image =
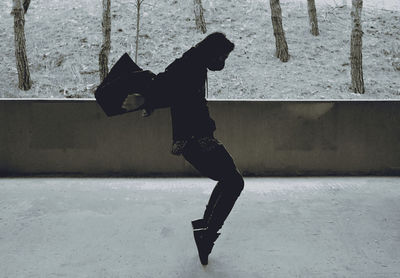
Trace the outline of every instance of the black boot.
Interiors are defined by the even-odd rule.
[[[208,257],[211,252],[214,245],[214,243],[218,237],[219,237],[220,233],[213,232],[209,230],[204,219],[193,220],[192,223],[194,237],[198,252],[200,260],[202,265],[207,265],[208,263]]]

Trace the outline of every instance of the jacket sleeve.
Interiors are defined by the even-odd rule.
[[[145,97],[145,107],[151,109],[151,110],[170,107],[173,103],[173,101],[176,96],[173,84],[177,81],[173,74],[171,74],[167,71],[155,75],[152,80],[147,93]]]
[[[150,109],[154,109],[170,107],[179,102],[182,103],[189,99],[193,98],[192,94],[196,93],[197,89],[204,85],[206,73],[206,69],[201,66],[198,58],[193,53],[194,48],[192,48],[183,55],[183,57],[176,60],[167,67],[165,71],[160,73],[153,77],[147,96],[145,97],[146,101],[145,106]]]

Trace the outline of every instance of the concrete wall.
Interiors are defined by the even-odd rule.
[[[231,153],[242,172],[247,175],[321,175],[334,174],[338,175],[361,174],[398,175],[400,171],[400,101],[342,101],[338,102],[256,101],[210,101],[210,111],[217,124],[217,136]],[[169,109],[158,110],[150,118],[142,118],[139,113],[130,113],[120,116],[107,118],[94,100],[0,100],[0,175],[53,174],[116,175],[192,175],[196,173],[182,158],[170,155],[171,137]]]

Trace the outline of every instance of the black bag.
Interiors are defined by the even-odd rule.
[[[144,71],[138,66],[134,62],[126,52],[115,64],[111,69],[109,73],[96,90],[95,95],[97,102],[101,107],[107,116],[112,116],[126,113],[131,111],[127,111],[121,107],[125,99],[129,94],[138,93],[145,97],[149,86],[155,74],[147,70]],[[142,110],[141,106],[133,111]]]

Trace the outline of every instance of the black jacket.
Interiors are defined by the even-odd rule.
[[[214,120],[210,116],[205,95],[205,84],[207,76],[207,69],[199,49],[193,47],[184,53],[182,57],[177,59],[167,67],[165,71],[155,76],[148,94],[147,93],[145,107],[148,110],[167,107],[171,107],[171,116],[174,142],[188,140],[192,138],[212,137],[213,133],[216,128]]]

